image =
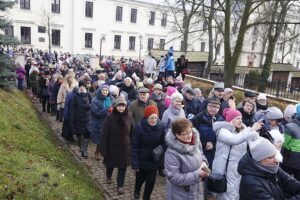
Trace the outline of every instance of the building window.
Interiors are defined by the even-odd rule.
[[[137,9],[131,9],[131,15],[130,22],[132,23],[136,23],[137,19]]]
[[[55,46],[60,46],[60,30],[53,29],[52,32],[52,45]]]
[[[114,49],[121,49],[121,35],[115,35],[114,40]]]
[[[52,13],[60,13],[60,0],[51,0],[52,4],[51,2],[51,7]]]
[[[46,33],[46,27],[44,26],[38,26],[38,33]]]
[[[221,43],[218,43],[216,49],[216,54],[219,55],[220,55]]]
[[[165,39],[160,39],[160,44],[159,48],[162,50],[164,50],[165,44]]]
[[[91,33],[85,33],[85,48],[92,48],[92,46],[93,34]]]
[[[31,28],[29,27],[22,27],[21,25],[21,43],[26,44],[31,44]]]
[[[85,14],[86,17],[93,18],[93,2],[86,1]]]
[[[165,28],[167,21],[167,13],[163,13],[162,15],[161,26],[164,26]]]
[[[295,67],[299,68],[299,62],[298,61],[296,65],[298,65]]]
[[[20,0],[20,8],[23,9],[30,10],[30,0]]]
[[[9,36],[10,37],[14,37],[14,28],[11,24],[9,27],[8,25],[5,29],[5,35]]]
[[[132,36],[130,36],[129,39],[129,50],[135,50],[135,41],[136,37]]]
[[[236,24],[234,25],[233,25],[232,29],[232,33],[234,36],[237,32],[237,28],[238,28]]]
[[[205,50],[205,42],[201,42],[201,50],[199,51],[204,52]]]
[[[151,11],[150,10],[150,14],[149,25],[154,25],[155,23],[155,12]]]
[[[153,47],[154,39],[152,38],[148,38],[148,47],[147,45],[148,49],[149,50],[153,49]]]
[[[120,21],[121,23],[122,19],[122,13],[123,7],[119,6],[117,6],[116,9],[116,21]]]

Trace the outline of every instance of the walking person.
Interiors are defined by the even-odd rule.
[[[92,99],[91,108],[91,114],[92,118],[91,123],[91,137],[93,142],[97,145],[95,153],[95,157],[99,162],[100,158],[100,148],[99,146],[101,130],[104,120],[107,114],[111,112],[114,99],[110,94],[109,91],[109,85],[104,84],[99,87],[96,92],[96,96]]]
[[[159,112],[157,107],[153,105],[150,105],[145,108],[144,113],[144,118],[136,125],[135,130],[133,136],[132,148],[131,149],[132,167],[136,172],[135,188],[134,193],[134,198],[138,199],[140,195],[140,191],[143,183],[145,182],[145,187],[143,195],[143,200],[149,200],[155,183],[157,171],[159,167],[160,163],[160,159],[162,159],[163,154],[158,161],[153,155],[153,150],[159,146],[163,149],[166,149],[165,139],[165,129],[163,125],[159,119]]]
[[[100,153],[104,159],[104,163],[106,167],[106,171],[107,183],[110,184],[112,183],[112,175],[114,168],[118,168],[117,183],[117,190],[119,195],[124,193],[123,187],[127,168],[131,163],[130,154],[131,140],[133,132],[134,125],[134,121],[132,115],[128,112],[126,100],[122,97],[115,100],[114,107],[112,113],[106,116],[101,131],[99,147],[100,145]]]
[[[168,146],[167,150],[165,154],[165,169],[167,177],[166,184],[166,200],[204,200],[203,188],[203,184],[202,179],[207,177],[209,174],[205,172],[207,168],[207,164],[205,156],[203,154],[200,140],[198,131],[194,129],[192,123],[188,120],[184,118],[180,118],[175,121],[172,125],[172,129],[169,130],[166,136],[166,142]]]
[[[88,158],[88,154],[87,150],[90,136],[91,110],[90,112],[91,97],[87,92],[87,90],[84,81],[79,81],[79,86],[77,91],[74,91],[75,93],[72,99],[70,107],[70,124],[73,135],[76,135],[79,143],[80,150],[82,157],[87,158]]]

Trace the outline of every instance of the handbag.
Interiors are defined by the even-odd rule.
[[[190,70],[187,66],[187,68],[182,69],[182,73],[185,74],[190,74]]]
[[[161,158],[164,152],[164,150],[162,146],[163,145],[160,145],[158,146],[152,150],[153,159],[158,162]]]
[[[228,165],[229,159],[231,148],[233,146],[230,146],[229,152],[226,163],[225,173],[222,175],[212,174],[208,176],[207,184],[207,188],[211,191],[217,193],[222,193],[227,191],[227,175],[226,177]]]

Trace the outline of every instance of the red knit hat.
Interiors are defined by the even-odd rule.
[[[242,115],[240,112],[240,111],[237,110],[232,108],[227,108],[225,109],[224,109],[223,113],[222,113],[226,121],[229,122],[233,120],[235,118],[239,116],[243,116]]]
[[[144,113],[144,117],[147,118],[151,115],[154,114],[160,115],[159,114],[158,108],[154,105],[150,105],[146,107],[145,106]]]

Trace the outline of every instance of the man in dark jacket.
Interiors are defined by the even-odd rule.
[[[88,157],[87,153],[88,143],[90,136],[91,110],[90,112],[91,97],[87,92],[84,81],[79,81],[79,86],[78,91],[75,91],[75,93],[72,99],[70,109],[70,123],[71,129],[73,134],[77,136],[80,146],[80,150],[82,154],[82,158],[83,157],[87,158]],[[83,140],[82,142],[82,138],[83,136]]]
[[[221,105],[220,104],[219,114],[223,115],[222,114],[222,113],[225,108],[229,108],[229,103],[223,99],[224,93],[224,83],[222,82],[216,82],[214,86],[213,91],[212,90],[213,97],[215,97],[219,98]],[[208,100],[204,100],[201,107],[200,111],[204,111],[207,107],[208,102],[206,101]]]
[[[242,176],[239,192],[241,200],[255,200],[259,199],[270,200],[285,200],[287,196],[291,199],[296,200],[300,198],[300,182],[290,176],[286,173],[279,167],[279,162],[283,159],[281,155],[274,145],[268,140],[264,138],[260,137],[255,141],[250,142],[250,151],[242,157],[238,165],[238,171]]]
[[[188,88],[185,92],[184,103],[184,110],[187,118],[190,118],[189,116],[191,116],[191,118],[200,112],[201,104],[200,100],[194,98],[194,92],[192,88]]]

